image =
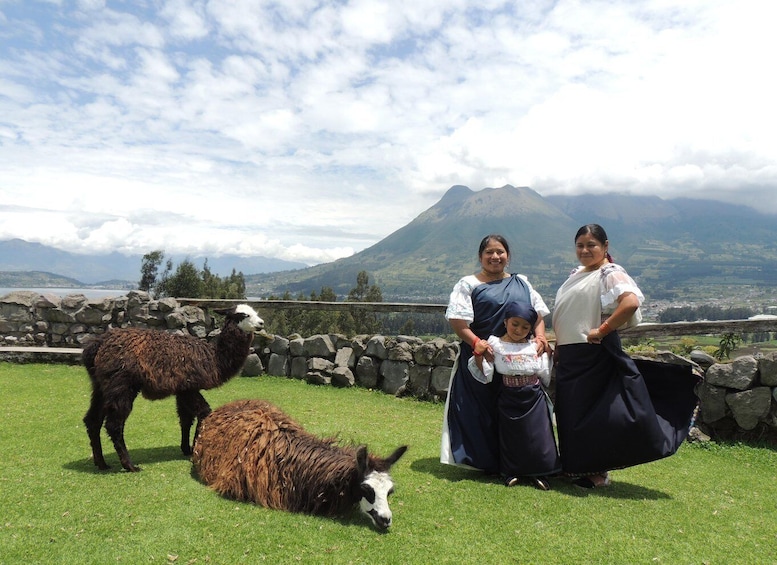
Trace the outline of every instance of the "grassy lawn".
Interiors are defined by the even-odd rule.
[[[357,513],[336,520],[270,510],[221,498],[192,477],[190,463],[180,453],[174,400],[150,402],[139,397],[127,425],[126,438],[132,458],[144,471],[135,474],[122,472],[109,440],[103,440],[110,471],[98,472],[90,460],[89,444],[82,421],[90,395],[87,373],[79,366],[0,364],[0,563],[219,563],[452,563],[564,563],[726,564],[735,563],[777,563],[777,453],[759,446],[686,444],[669,459],[613,473],[613,486],[588,493],[556,478],[549,493],[522,486],[507,489],[496,479],[438,464],[439,436],[443,406],[361,389],[324,388],[278,377],[239,378],[204,394],[214,408],[232,399],[255,397],[272,400],[316,435],[338,434],[344,441],[365,443],[383,456],[405,442],[411,448],[391,471],[397,487],[391,501],[395,524],[387,534],[379,534]]]

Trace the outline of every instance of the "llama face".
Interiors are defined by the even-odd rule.
[[[376,527],[381,530],[386,530],[391,526],[392,520],[392,513],[389,507],[388,500],[389,495],[394,492],[394,485],[392,480],[388,473],[384,472],[373,471],[368,474],[360,485],[362,496],[359,504],[361,511],[368,515]]]
[[[241,314],[245,317],[238,322],[238,327],[246,333],[255,333],[261,331],[264,327],[264,322],[252,308],[245,304],[240,304],[235,309],[236,314]]]

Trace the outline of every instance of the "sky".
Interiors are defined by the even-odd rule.
[[[168,254],[266,256],[313,265],[352,255],[384,239],[436,203],[451,186],[485,187],[528,186],[542,195],[620,192],[630,194],[717,199],[777,214],[777,83],[774,79],[777,3],[760,0],[512,0],[297,0],[281,1],[247,0],[0,0],[0,240],[19,238],[78,253],[144,253],[161,248]]]

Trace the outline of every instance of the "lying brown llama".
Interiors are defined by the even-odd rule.
[[[256,503],[269,508],[327,516],[341,515],[350,510],[358,503],[362,512],[369,516],[377,529],[386,530],[392,525],[392,515],[387,499],[394,489],[388,470],[406,452],[407,446],[400,447],[384,460],[368,453],[366,446],[353,447],[337,446],[334,439],[322,439],[310,434],[277,407],[263,400],[239,400],[218,408],[202,421],[196,433],[192,460],[195,471],[202,481],[222,495],[237,500]]]
[[[151,401],[175,395],[181,430],[181,450],[186,455],[192,454],[189,441],[191,427],[195,418],[200,422],[210,413],[210,406],[199,391],[218,387],[235,375],[246,361],[255,332],[263,330],[264,322],[250,306],[242,304],[230,309],[215,311],[225,316],[224,324],[215,345],[190,335],[177,335],[158,330],[134,328],[113,329],[98,336],[84,347],[82,358],[91,380],[92,388],[91,404],[83,420],[91,443],[94,464],[100,469],[109,469],[103,455],[100,433],[103,422],[124,468],[129,471],[140,471],[130,459],[124,438],[124,427],[138,392]]]

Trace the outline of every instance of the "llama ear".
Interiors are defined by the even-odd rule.
[[[396,449],[392,454],[388,456],[385,460],[386,465],[390,468],[407,450],[409,446],[401,446]]]
[[[368,466],[368,462],[367,445],[360,445],[357,449],[356,453],[357,467],[360,476],[364,477],[367,473]]]

